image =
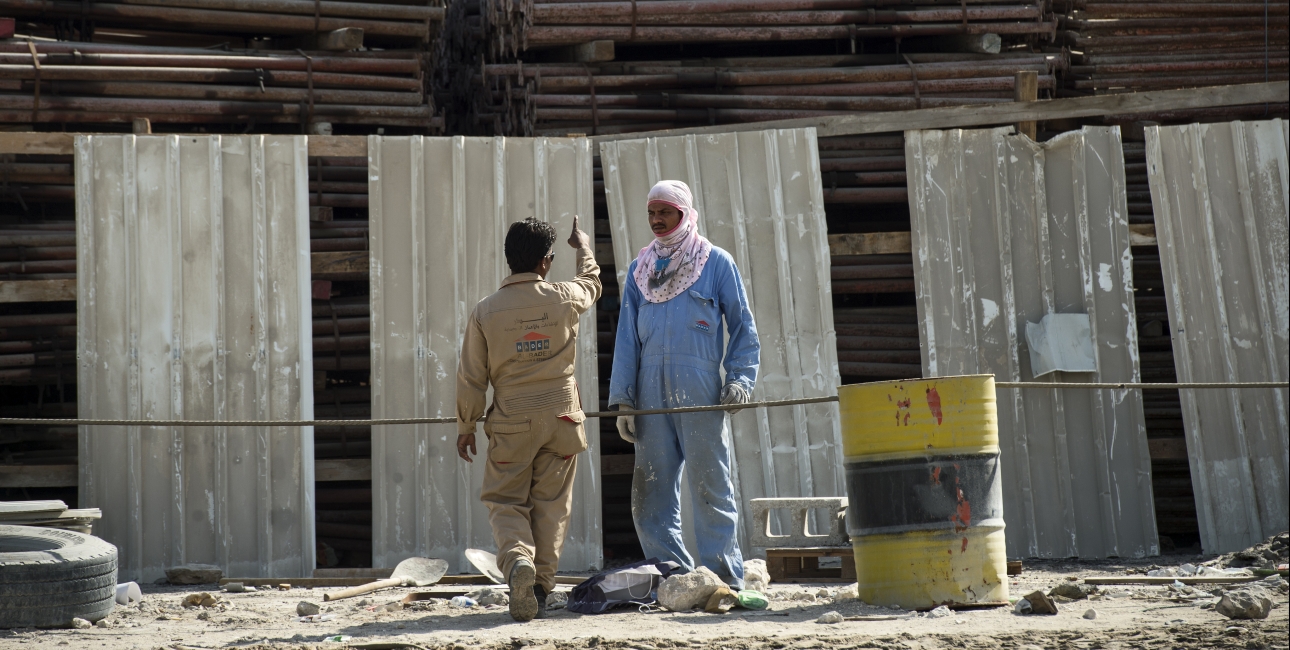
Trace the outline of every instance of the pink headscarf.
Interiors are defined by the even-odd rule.
[[[679,224],[670,231],[658,236],[638,253],[634,279],[644,298],[651,303],[665,302],[683,293],[698,280],[713,248],[709,240],[698,233],[697,224],[698,212],[694,209],[692,193],[684,181],[664,180],[654,185],[647,198],[647,205],[659,202],[675,207],[682,215]]]

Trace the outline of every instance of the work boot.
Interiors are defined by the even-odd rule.
[[[535,596],[535,568],[531,561],[522,558],[516,561],[511,570],[508,580],[508,584],[510,588],[510,613],[513,619],[519,622],[529,622],[538,614],[539,604]]]
[[[546,618],[548,614],[547,607],[547,591],[540,585],[534,585],[533,589],[537,604],[537,612],[534,618],[541,619]]]

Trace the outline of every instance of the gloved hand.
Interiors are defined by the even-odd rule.
[[[723,405],[738,404],[748,404],[751,400],[751,394],[740,384],[732,382],[725,385],[720,392],[720,402]],[[732,409],[727,412],[733,414],[743,409]]]
[[[636,415],[619,415],[618,420],[618,436],[634,445],[636,444]],[[631,410],[634,406],[619,404],[618,409]]]

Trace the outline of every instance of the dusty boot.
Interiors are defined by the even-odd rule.
[[[534,593],[535,573],[534,565],[528,559],[520,559],[515,562],[510,572],[508,583],[510,590],[510,613],[513,619],[520,622],[527,622],[533,619],[538,612],[539,605]]]
[[[534,618],[542,619],[547,617],[547,594],[544,588],[539,585],[534,585],[533,589],[537,605],[537,612]]]

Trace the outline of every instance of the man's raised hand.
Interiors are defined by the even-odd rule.
[[[573,248],[577,249],[584,248],[590,248],[590,237],[584,232],[579,229],[579,216],[575,215],[571,234],[568,240],[568,244]]]

